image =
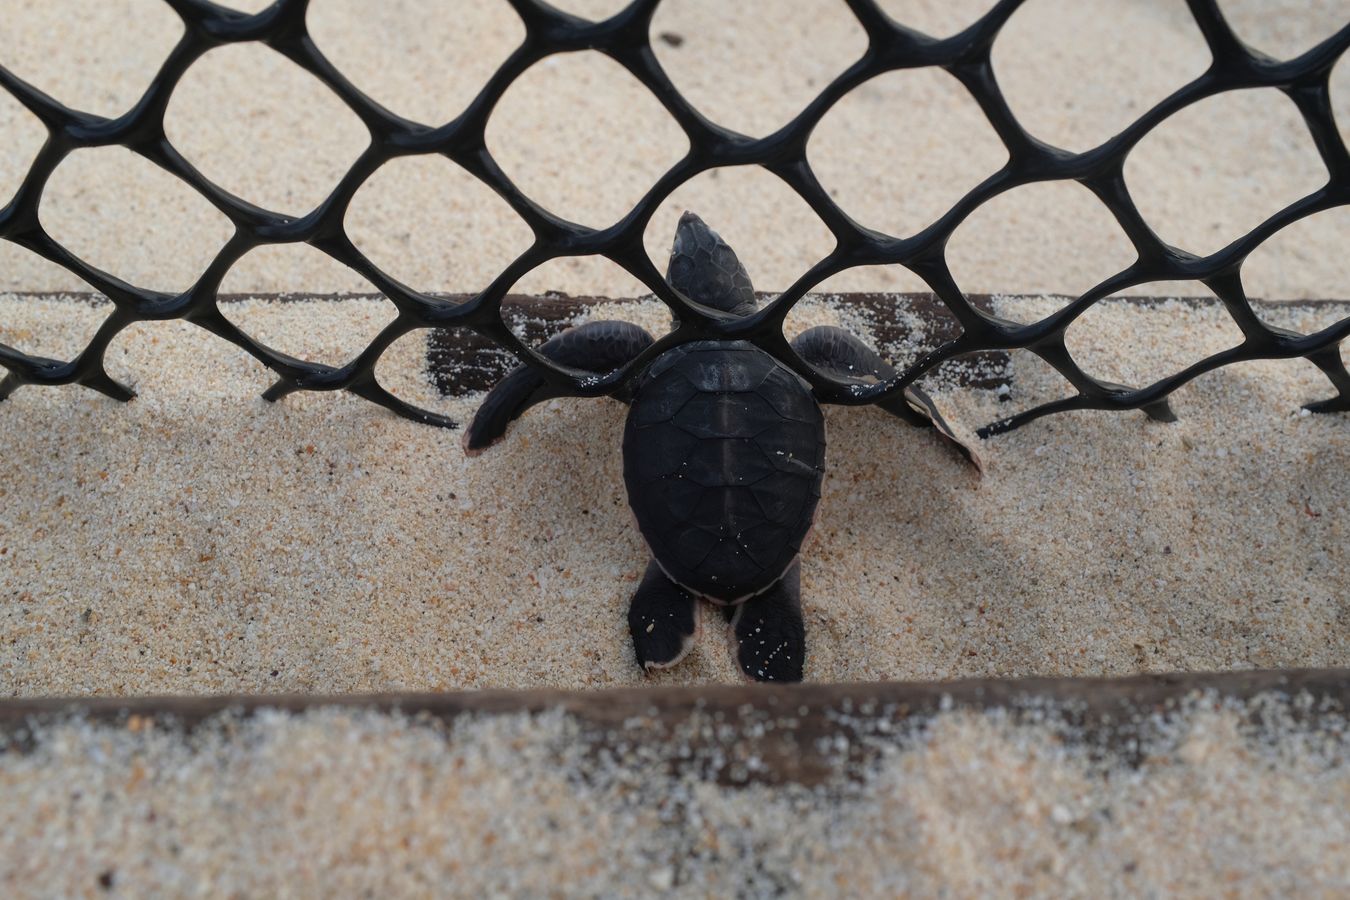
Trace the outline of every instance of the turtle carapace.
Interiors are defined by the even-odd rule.
[[[699,630],[702,599],[724,608],[734,632],[738,662],[745,675],[760,681],[801,681],[805,662],[805,634],[800,599],[799,553],[811,526],[821,493],[826,447],[823,413],[807,381],[753,343],[733,340],[699,340],[678,345],[655,358],[620,397],[630,404],[623,439],[623,471],[628,500],[652,557],[630,605],[628,620],[638,664],[647,669],[672,667],[692,648]],[[686,212],[678,224],[667,274],[669,284],[692,301],[736,315],[752,314],[758,307],[750,279],[733,250],[696,215]],[[595,321],[563,331],[539,347],[541,355],[567,366],[603,374],[626,364],[654,342],[639,326],[619,321]],[[466,433],[465,448],[475,454],[502,437],[509,423],[535,403],[560,395],[534,370],[524,365],[509,373],[488,393]],[[821,325],[794,338],[792,348],[809,364],[842,380],[890,379],[896,371],[857,337],[839,328]],[[929,397],[913,387],[882,407],[914,424],[935,427],[974,460],[972,451],[956,439]]]

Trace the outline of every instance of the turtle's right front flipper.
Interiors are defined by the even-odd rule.
[[[551,338],[538,348],[541,355],[565,366],[603,374],[625,365],[653,343],[651,335],[638,326],[628,322],[607,320],[587,323],[567,330]],[[538,371],[522,364],[510,372],[486,395],[465,435],[465,450],[471,454],[478,453],[502,438],[509,424],[537,403],[565,395],[566,391],[550,385]]]
[[[849,331],[833,326],[817,326],[802,332],[790,343],[794,350],[810,365],[842,380],[863,383],[873,383],[894,378],[898,372],[874,350]],[[945,438],[982,473],[983,465],[975,448],[956,434],[931,397],[919,387],[911,385],[900,395],[878,403],[879,407],[913,425],[933,428]]]

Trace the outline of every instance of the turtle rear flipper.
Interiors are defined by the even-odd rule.
[[[894,378],[898,372],[874,350],[849,331],[833,326],[817,326],[802,332],[791,343],[792,349],[810,365],[844,381],[867,383]],[[983,474],[982,462],[973,444],[957,436],[930,396],[918,387],[912,385],[904,390],[903,395],[882,401],[876,405],[914,426],[934,428]]]
[[[570,328],[551,338],[539,347],[540,354],[551,360],[570,367],[603,374],[625,365],[653,343],[653,338],[642,327],[623,321],[604,320]],[[503,437],[508,426],[533,405],[568,394],[565,389],[552,385],[534,368],[522,364],[510,372],[486,395],[465,434],[464,449],[471,455],[480,452]]]
[[[695,643],[700,625],[700,606],[696,598],[669,578],[653,559],[648,565],[645,575],[630,603],[628,622],[638,664],[645,670],[668,668],[683,659]]]
[[[737,660],[744,674],[758,682],[800,682],[803,677],[805,654],[805,629],[800,602],[800,563],[795,560],[783,577],[769,589],[737,606],[732,622]]]

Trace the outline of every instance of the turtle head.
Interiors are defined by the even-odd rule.
[[[758,308],[750,278],[732,248],[696,214],[686,211],[680,219],[674,239],[666,276],[667,282],[677,291],[694,302],[739,316],[750,315]]]

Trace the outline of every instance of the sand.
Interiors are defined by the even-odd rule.
[[[122,726],[68,721],[43,731],[30,753],[0,756],[0,883],[7,895],[382,896],[982,896],[1340,896],[1350,889],[1350,837],[1344,814],[1350,793],[1346,721],[1333,715],[1314,733],[1299,725],[1300,707],[1266,697],[1244,704],[1197,696],[1174,715],[1156,716],[1136,758],[1091,754],[1051,709],[1020,715],[955,709],[924,721],[895,724],[883,713],[856,740],[880,755],[863,773],[839,771],[820,785],[731,787],[667,765],[681,756],[681,742],[597,755],[578,722],[560,714],[463,717],[450,726],[369,712],[326,710],[220,721],[187,739],[137,718]]]
[[[296,395],[275,406],[258,399],[270,379],[252,358],[188,325],[136,325],[112,345],[108,367],[141,393],[125,407],[78,388],[22,389],[1,407],[10,437],[0,469],[0,615],[0,684],[6,694],[325,692],[727,681],[739,678],[716,620],[684,664],[646,680],[631,661],[625,607],[647,558],[623,496],[619,437],[625,408],[612,399],[555,401],[526,416],[492,452],[466,460],[458,433],[415,425],[347,395]],[[1314,367],[1298,361],[1247,364],[1208,375],[1176,395],[1177,424],[1150,423],[1142,414],[1072,413],[985,442],[983,481],[937,440],[874,409],[829,408],[830,450],[822,506],[802,563],[810,680],[866,680],[1343,665],[1350,657],[1349,433],[1344,417],[1299,415],[1299,404],[1328,394]],[[1233,328],[1220,310],[1180,304],[1100,307],[1069,335],[1087,371],[1139,384],[1231,344]],[[377,300],[279,304],[263,301],[227,307],[277,346],[297,354],[354,353],[387,311]],[[939,396],[963,432],[1063,391],[1056,378],[1017,355],[1009,401],[987,391],[944,389]],[[70,301],[0,298],[5,341],[59,342],[101,313]],[[476,398],[439,398],[425,375],[423,334],[412,334],[387,355],[378,374],[400,396],[463,419]],[[1000,309],[1014,319],[1045,315],[1053,300],[1003,298]],[[664,307],[652,301],[619,312],[652,327],[664,323]],[[1288,309],[1279,324],[1308,328],[1326,314]],[[801,324],[832,320],[829,303],[806,306]]]
[[[1036,136],[1079,150],[1096,143],[1205,68],[1208,56],[1181,0],[1035,0],[1015,13],[994,48],[995,69],[1013,108]],[[543,60],[509,90],[488,126],[489,146],[510,176],[557,213],[593,226],[614,222],[681,152],[683,138],[656,102],[616,65],[593,52]],[[309,75],[270,50],[250,43],[213,49],[186,74],[167,112],[167,135],[204,173],[248,199],[297,215],[319,203],[367,140],[359,121]],[[917,231],[1002,164],[1007,155],[967,94],[950,75],[925,70],[884,75],[858,88],[824,117],[807,152],[827,189],[860,222],[904,235]],[[1326,173],[1289,100],[1274,90],[1211,97],[1164,124],[1131,154],[1126,177],[1144,213],[1166,239],[1197,253],[1216,248],[1326,180]],[[657,56],[698,107],[723,123],[760,135],[784,123],[863,50],[861,31],[837,0],[687,0],[663,3],[653,25]],[[457,3],[449,16],[408,0],[381,3],[377,18],[363,0],[313,0],[308,17],[316,42],[357,84],[398,113],[436,124],[459,112],[524,30],[505,2]],[[225,219],[191,190],[120,147],[76,151],[55,173],[42,205],[42,220],[73,252],[135,283],[162,290],[189,286],[230,233]],[[443,158],[391,161],[359,190],[346,223],[357,246],[398,278],[426,291],[480,289],[529,243],[529,232],[497,197]],[[176,19],[161,0],[9,0],[0,62],[65,102],[108,116],[130,108],[175,40]],[[1079,292],[1112,274],[1132,259],[1127,240],[1105,209],[1077,184],[1054,183],[1021,187],[991,201],[956,231],[948,254],[958,282],[970,292]],[[692,207],[732,241],[763,290],[781,290],[831,249],[829,234],[800,199],[773,176],[758,169],[732,168],[701,174],[664,203],[647,232],[648,253],[662,262],[679,212]],[[1344,296],[1347,213],[1322,213],[1268,241],[1245,267],[1249,295],[1291,299]],[[1227,0],[1222,4],[1242,36],[1270,54],[1292,57],[1345,24],[1340,0]],[[231,274],[226,291],[363,291],[370,286],[310,248],[294,246],[252,253]],[[522,279],[520,291],[636,296],[646,292],[607,261],[561,259]],[[0,91],[0,201],[11,194],[44,136],[36,120]],[[969,23],[990,5],[986,0],[887,0],[882,6],[903,21],[944,36]],[[80,290],[78,279],[11,245],[0,242],[0,290]],[[820,289],[923,290],[917,276],[897,267],[871,267],[840,274]],[[1350,66],[1342,62],[1333,76],[1332,99],[1343,133],[1350,134]],[[562,3],[583,15],[602,15],[623,5],[617,0]]]
[[[353,712],[264,717],[197,740],[71,722],[47,734],[33,754],[0,756],[0,881],[7,895],[176,892],[215,895],[425,893],[451,885],[467,894],[674,892],[1139,895],[1338,895],[1348,891],[1344,730],[1313,739],[1279,716],[1262,739],[1236,735],[1248,710],[1194,707],[1144,769],[1091,760],[1043,729],[961,711],[939,718],[926,741],[897,748],[858,791],[841,797],[682,783],[640,766],[581,777],[570,723],[561,715],[464,721],[451,739],[424,724]],[[271,379],[239,350],[178,322],[135,325],[112,345],[108,367],[141,393],[125,407],[78,388],[19,390],[0,410],[0,696],[561,687],[737,681],[739,675],[715,623],[682,666],[646,679],[633,665],[623,614],[646,557],[623,502],[618,445],[624,408],[610,400],[564,400],[535,411],[492,453],[466,460],[457,433],[419,427],[345,395],[257,399]],[[1179,424],[1149,423],[1142,415],[1066,414],[985,443],[982,482],[935,440],[870,409],[829,409],[830,464],[820,516],[802,566],[811,681],[1347,665],[1350,658],[1348,420],[1298,414],[1299,404],[1330,394],[1309,364],[1250,363],[1206,376],[1176,395]],[[1205,50],[1179,1],[1033,0],[1014,15],[993,53],[1009,102],[1035,135],[1076,150],[1093,145],[1205,67]],[[167,134],[207,175],[249,199],[298,215],[320,202],[365,142],[357,120],[280,55],[253,45],[215,49],[188,73],[168,111]],[[613,222],[680,152],[664,112],[602,57],[586,53],[544,61],[509,91],[489,126],[489,145],[509,174],[556,212],[594,226]],[[967,94],[940,72],[890,74],[860,87],[824,118],[807,151],[824,184],[858,221],[901,235],[914,233],[1002,163],[1004,154]],[[1196,253],[1216,249],[1327,178],[1286,97],[1257,90],[1210,99],[1178,115],[1137,146],[1125,174],[1144,214],[1164,238]],[[842,3],[668,1],[654,23],[659,59],[706,114],[756,135],[782,124],[862,49]],[[54,173],[40,212],[45,226],[81,257],[139,285],[172,291],[191,285],[229,234],[228,223],[197,195],[125,150],[79,150]],[[454,116],[521,34],[506,3],[455,4],[453,17],[428,15],[429,3],[312,0],[314,39],[357,84],[400,113],[432,123]],[[476,291],[527,245],[530,236],[499,200],[446,160],[405,159],[383,167],[359,191],[345,224],[357,245],[387,271],[422,290]],[[1049,313],[1054,301],[1021,295],[1082,291],[1130,263],[1129,245],[1109,214],[1076,184],[1014,189],[978,210],[954,234],[947,256],[964,290],[1001,293],[1000,312],[1023,321]],[[112,116],[131,108],[176,38],[179,25],[159,0],[6,0],[0,64],[77,107]],[[694,208],[735,245],[762,290],[781,290],[830,249],[829,235],[792,191],[757,168],[700,175],[663,204],[645,238],[660,262],[679,212]],[[1142,382],[1234,342],[1233,328],[1219,312],[1176,302],[1156,309],[1099,306],[1068,334],[1090,373]],[[1249,294],[1279,299],[1345,298],[1350,214],[1321,213],[1270,238],[1243,267]],[[240,303],[228,314],[275,347],[330,362],[351,357],[393,312],[389,303],[352,300],[317,304]],[[91,336],[108,307],[0,293],[0,343],[67,359]],[[1342,0],[1224,0],[1242,38],[1284,59],[1344,24]],[[260,248],[230,271],[228,292],[359,292],[370,286],[311,247]],[[963,431],[1063,391],[1051,372],[1018,356],[1011,395],[938,390]],[[637,283],[603,260],[558,260],[526,276],[516,289],[640,297]],[[465,418],[475,398],[439,398],[425,378],[423,335],[409,335],[387,355],[378,375],[401,396]],[[44,137],[38,122],[0,91],[0,203],[14,192]],[[14,245],[0,241],[0,292],[81,290],[79,280]],[[956,32],[989,5],[979,0],[885,0],[891,14],[939,36]],[[820,290],[923,290],[913,273],[890,266],[842,273]],[[1350,138],[1350,63],[1332,74],[1332,103]],[[1272,319],[1305,332],[1327,324],[1327,311],[1291,306]],[[839,318],[825,300],[804,304],[791,328]],[[659,328],[665,309],[637,302],[620,315]],[[1166,297],[1204,294],[1195,283],[1136,288]],[[602,16],[619,0],[570,0],[567,9]]]

